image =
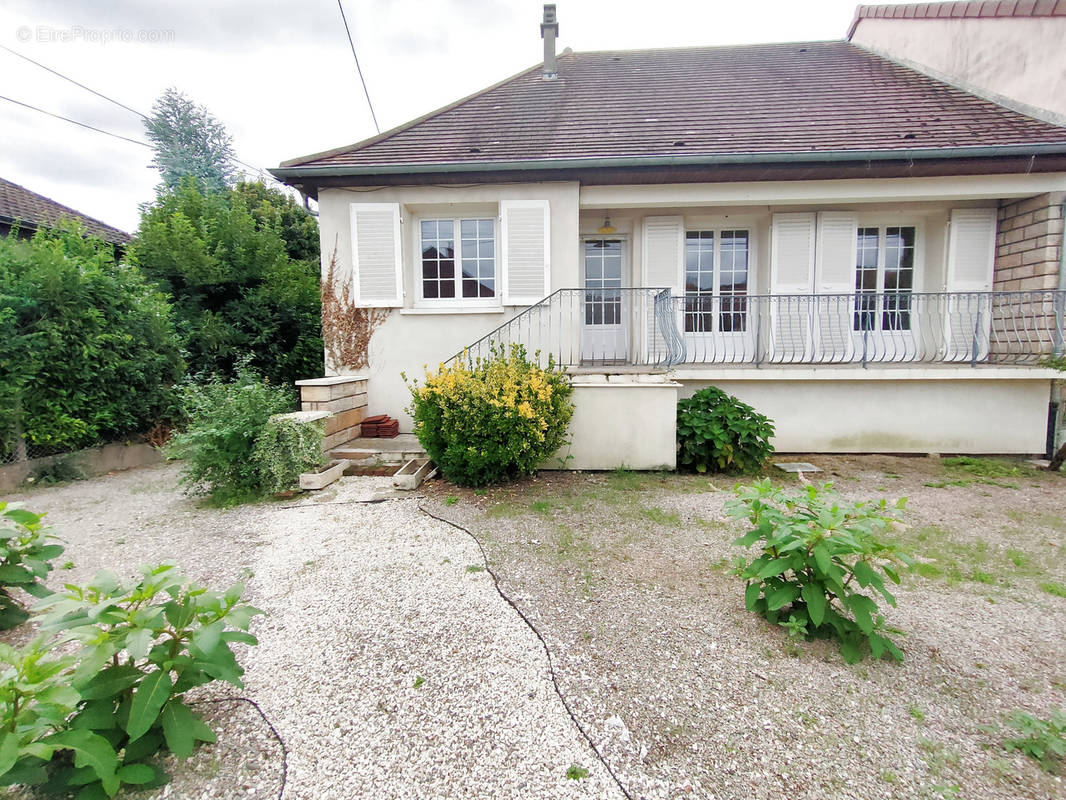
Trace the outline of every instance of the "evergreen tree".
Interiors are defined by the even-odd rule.
[[[161,172],[162,182],[157,190],[160,194],[177,190],[185,178],[192,177],[205,192],[219,192],[233,185],[237,173],[231,136],[220,122],[214,118],[204,106],[198,105],[174,88],[168,88],[153,106],[151,115],[145,122],[146,132],[154,150],[153,166]]]

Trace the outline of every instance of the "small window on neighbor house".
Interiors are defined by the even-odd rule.
[[[748,230],[686,231],[685,244],[685,332],[716,333],[742,332],[746,330],[749,241]]]
[[[854,331],[902,331],[911,329],[911,294],[914,284],[916,228],[912,226],[888,226],[884,227],[859,227],[856,258],[855,303],[853,326]]]
[[[496,297],[495,250],[495,220],[490,219],[451,219],[421,220],[420,227],[422,262],[422,298],[426,300],[489,299]],[[456,231],[460,248],[456,254]]]

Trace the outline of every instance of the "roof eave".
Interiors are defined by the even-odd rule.
[[[526,171],[639,167],[670,167],[750,164],[825,163],[970,158],[990,158],[1066,154],[1066,141],[1054,143],[1018,145],[975,146],[944,148],[919,148],[903,150],[852,150],[686,155],[668,155],[461,162],[399,163],[368,165],[330,165],[279,167],[267,170],[281,181],[332,177],[448,173],[470,173],[520,170]]]

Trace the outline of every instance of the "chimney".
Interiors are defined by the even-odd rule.
[[[556,40],[559,28],[557,21],[555,4],[544,4],[544,18],[541,26],[541,33],[544,40],[544,57],[542,77],[545,80],[555,80],[558,76],[558,72],[556,60]]]

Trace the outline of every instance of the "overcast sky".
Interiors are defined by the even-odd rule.
[[[355,142],[375,133],[335,0],[128,0],[6,0],[0,15],[0,43],[146,114],[162,90],[172,85],[207,107],[232,133],[238,158],[257,167],[275,166],[282,160]],[[543,55],[539,29],[543,3],[530,0],[343,0],[373,105],[383,131],[537,64]],[[745,2],[657,0],[653,2],[560,0],[557,4],[560,27],[559,50],[569,46],[577,51],[831,39],[843,39],[857,3],[848,0],[753,0]],[[0,99],[0,176],[125,230],[136,230],[139,204],[152,199],[158,174],[149,169],[150,150],[61,122]],[[140,118],[0,49],[0,94],[144,142]]]

